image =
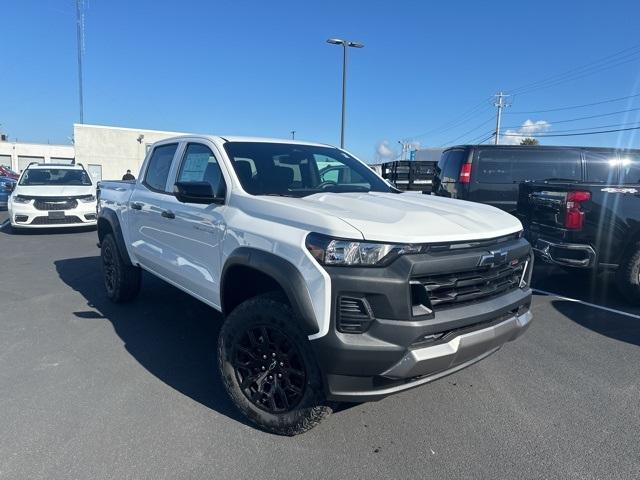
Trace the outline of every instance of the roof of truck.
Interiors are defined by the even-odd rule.
[[[214,141],[216,140],[220,140],[224,142],[245,142],[268,143],[279,143],[318,146],[325,147],[333,147],[333,145],[325,144],[314,142],[305,141],[288,139],[263,137],[245,136],[212,135],[211,135],[196,134],[192,135],[182,135],[161,140],[163,142],[185,138],[207,138]]]

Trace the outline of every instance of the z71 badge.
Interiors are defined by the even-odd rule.
[[[607,187],[601,189],[602,192],[613,193],[627,193],[634,194],[639,192],[636,188],[621,188]]]

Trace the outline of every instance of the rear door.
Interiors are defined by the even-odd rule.
[[[129,217],[128,226],[129,230],[130,248],[142,266],[164,277],[170,277],[171,271],[171,263],[176,261],[176,254],[173,250],[173,237],[167,217],[170,211],[173,195],[168,184],[174,163],[174,159],[179,149],[179,143],[174,142],[156,146],[151,153],[144,172],[129,201]]]

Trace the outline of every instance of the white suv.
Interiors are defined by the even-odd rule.
[[[72,227],[96,225],[96,186],[82,165],[52,164],[30,164],[22,173],[8,201],[8,209],[12,228]]]

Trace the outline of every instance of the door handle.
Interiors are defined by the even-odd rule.
[[[164,210],[163,212],[162,210],[161,216],[166,218],[169,219],[175,219],[175,215],[172,211],[168,210]]]
[[[142,204],[141,204],[137,202],[131,202],[130,205],[131,208],[135,210],[142,210]]]

